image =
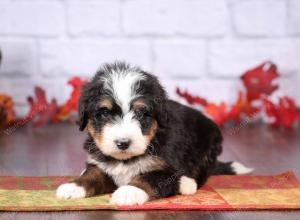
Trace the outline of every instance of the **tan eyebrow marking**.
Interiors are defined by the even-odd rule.
[[[134,102],[133,105],[133,109],[140,109],[146,107],[147,107],[146,103],[142,102],[144,101],[138,100]]]
[[[111,101],[112,100],[106,99],[101,100],[98,104],[98,105],[101,109],[102,108],[104,107],[108,109],[112,109],[113,105]]]

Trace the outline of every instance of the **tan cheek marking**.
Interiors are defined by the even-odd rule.
[[[154,120],[151,124],[150,128],[149,129],[149,130],[145,136],[145,138],[149,141],[147,142],[151,142],[151,141],[155,135],[157,130],[157,127],[158,125],[156,120]]]
[[[90,134],[93,138],[96,143],[98,148],[100,148],[100,145],[101,147],[103,136],[102,138],[102,133],[97,133],[94,127],[93,126],[91,121],[89,120],[88,122],[87,129]]]
[[[104,107],[108,109],[112,109],[113,106],[111,101],[108,99],[105,99],[101,100],[98,104],[98,106],[101,107],[99,108]]]

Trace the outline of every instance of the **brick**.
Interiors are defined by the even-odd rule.
[[[38,53],[36,45],[34,41],[28,40],[9,40],[11,39],[3,40],[0,39],[0,46],[2,53],[2,62],[0,68],[0,75],[10,75],[14,76],[25,75],[33,75],[37,73],[37,61]]]
[[[288,3],[289,6],[288,11],[289,9],[288,18],[288,32],[293,35],[300,35],[300,1],[298,0],[289,0]]]
[[[0,34],[28,35],[29,36],[56,36],[60,34],[64,31],[64,12],[62,3],[57,1],[46,2],[36,1],[16,1],[12,2],[6,2],[0,3]]]
[[[256,40],[218,40],[211,42],[208,55],[209,65],[209,72],[217,76],[234,77],[240,76],[244,71],[257,65],[265,61],[270,60],[277,64],[280,71],[284,74],[293,71],[300,72],[300,64],[299,60],[300,54],[300,40],[294,39],[284,39],[274,40],[258,39]]]
[[[286,6],[285,1],[281,0],[274,1],[272,0],[267,0],[263,1],[259,0],[252,0],[250,1],[237,1],[233,6],[233,14],[235,31],[236,31],[238,35],[245,36],[281,36],[285,34],[286,30]]]
[[[155,42],[154,45],[155,60],[154,63],[154,72],[161,74],[162,77],[167,76],[171,77],[184,78],[197,78],[206,73],[206,46],[203,41],[195,40],[161,40]]]
[[[66,76],[75,75],[90,76],[94,74],[101,64],[105,62],[112,62],[116,60],[123,60],[133,64],[134,65],[138,65],[146,69],[150,69],[150,50],[148,42],[143,40],[94,40],[60,41],[51,40],[42,42],[41,47],[41,69],[43,74],[49,76],[57,76],[61,75]]]
[[[73,36],[96,35],[117,35],[120,31],[120,2],[115,0],[110,1],[101,1],[79,2],[74,3],[70,2],[68,6],[68,25],[69,31]]]
[[[216,1],[202,0],[201,1],[195,0],[191,0],[187,1],[183,0],[151,0],[145,1],[133,0],[124,2],[123,15],[123,24],[124,30],[127,34],[134,35],[150,34],[151,35],[169,35],[174,34],[189,35],[212,36],[219,36],[224,34],[228,26],[228,17],[226,5],[223,0]]]

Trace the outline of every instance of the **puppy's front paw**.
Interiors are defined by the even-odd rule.
[[[149,197],[147,193],[143,190],[137,187],[129,185],[125,185],[118,188],[112,195],[111,202],[112,204],[121,205],[136,205],[136,204],[140,205],[144,203],[149,200]]]
[[[67,183],[59,186],[56,192],[56,196],[57,198],[68,199],[84,198],[86,194],[86,192],[84,188],[80,186],[79,186],[75,183]]]

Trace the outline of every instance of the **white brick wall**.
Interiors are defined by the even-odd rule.
[[[63,74],[70,76],[77,74],[85,76],[91,76],[98,68],[101,63],[112,61],[116,59],[125,60],[132,63],[136,63],[150,70],[150,46],[148,40],[138,39],[107,39],[100,39],[69,40],[44,40],[40,45],[40,68],[43,75],[57,77]]]
[[[124,2],[124,10],[122,11],[124,28],[125,33],[129,35],[157,35],[155,36],[168,35],[201,36],[219,36],[225,33],[227,22],[227,14],[225,1],[221,0],[216,1],[202,0],[132,0]]]
[[[286,0],[252,0],[250,1],[240,1],[233,5],[233,15],[232,13],[234,19],[233,24],[236,31],[237,35],[242,36],[268,36],[272,37],[277,36],[284,36],[286,28]]]
[[[5,1],[0,3],[0,33],[4,35],[13,36],[45,36],[43,37],[52,36],[58,36],[63,33],[65,24],[64,19],[64,7],[60,2],[56,1],[48,1],[44,2],[36,1]]]
[[[83,1],[75,3],[69,2],[67,9],[67,18],[68,30],[70,34],[75,37],[88,36],[108,36],[120,34],[120,3],[117,1],[92,1],[88,3]]]
[[[160,40],[154,41],[153,47],[155,59],[154,60],[154,72],[160,75],[165,78],[198,78],[206,74],[206,45],[204,41],[198,40],[174,40],[166,39],[164,40]]]
[[[271,60],[276,63],[283,74],[288,74],[292,71],[297,71],[298,74],[300,69],[300,64],[299,60],[300,56],[300,39],[284,39],[280,38],[278,39],[255,39],[257,40],[249,39],[217,40],[211,45],[208,56],[209,67],[209,71],[212,75],[228,77],[234,76],[238,77],[243,71],[256,65],[264,61]]]
[[[175,97],[175,87],[180,86],[214,101],[233,101],[236,97],[236,90],[241,87],[238,77],[248,68],[269,59],[277,63],[284,76],[280,83],[282,87],[281,94],[288,94],[300,101],[300,94],[298,90],[300,83],[300,0],[162,0],[89,0],[85,1],[73,0],[0,0],[0,47],[3,53],[3,60],[0,69],[0,92],[6,92],[13,95],[18,106],[18,114],[26,113],[26,97],[33,93],[33,85],[42,85],[46,90],[49,98],[56,96],[59,102],[63,102],[71,91],[66,84],[68,78],[73,75],[91,77],[101,63],[117,60],[126,60],[158,75],[171,96]]]

